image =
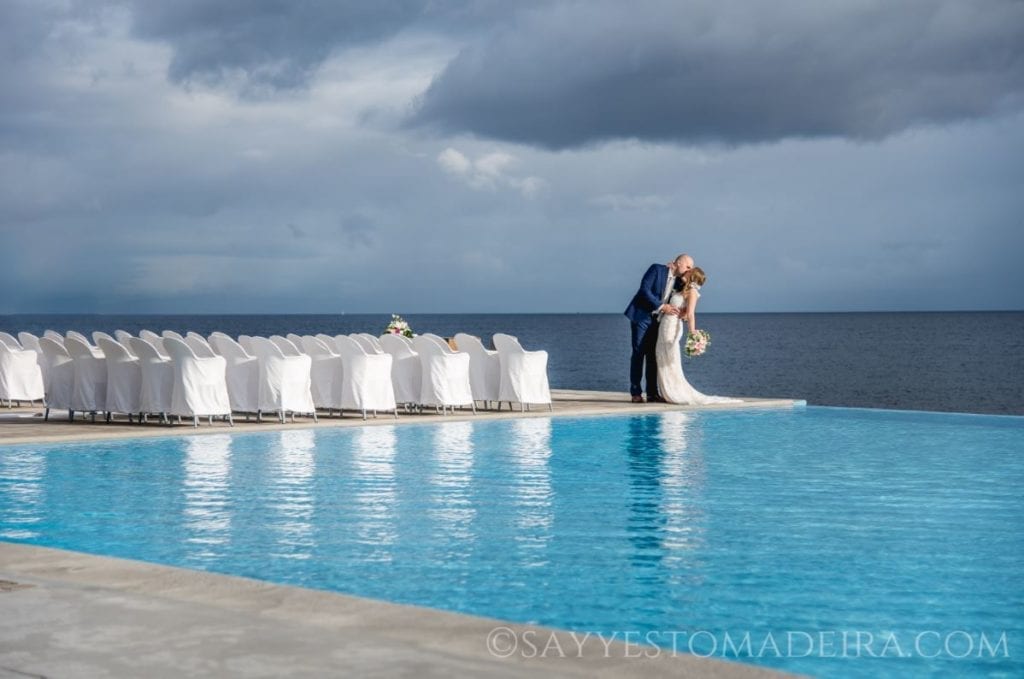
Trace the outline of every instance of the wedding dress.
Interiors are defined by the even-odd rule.
[[[685,378],[682,366],[680,343],[685,334],[685,323],[676,316],[666,314],[661,318],[656,349],[658,384],[660,396],[670,403],[685,405],[700,405],[742,402],[738,399],[718,396],[706,395],[696,390]],[[684,304],[683,295],[675,292],[671,297],[669,303],[679,308]]]

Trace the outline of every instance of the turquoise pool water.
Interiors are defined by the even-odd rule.
[[[1024,667],[1024,419],[808,407],[576,419],[555,418],[353,428],[0,447],[0,539],[175,565],[614,636],[820,676],[1023,676]]]

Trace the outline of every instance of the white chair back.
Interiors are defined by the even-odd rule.
[[[131,414],[141,412],[141,365],[139,360],[124,346],[110,338],[101,336],[96,340],[105,357],[107,370],[106,410],[109,412]]]
[[[129,350],[139,359],[141,376],[140,397],[140,411],[147,414],[158,415],[165,415],[170,412],[174,380],[174,366],[171,360],[159,352],[153,344],[140,337],[128,337]]]
[[[499,393],[501,370],[499,352],[487,350],[479,338],[465,333],[457,333],[454,339],[459,350],[467,353],[471,356],[470,367],[470,378],[474,401],[499,401]]]
[[[185,338],[185,342],[193,351],[198,358],[209,358],[217,355],[204,337],[194,333],[190,333]]]
[[[279,347],[284,356],[298,356],[302,354],[299,348],[290,340],[279,335],[272,335],[269,339],[274,344]]]
[[[175,331],[171,330],[165,330],[160,334],[164,338],[172,338],[184,342],[184,337]]]
[[[55,341],[63,345],[64,341],[64,337],[59,333],[50,329],[46,329],[43,336]]]
[[[87,347],[91,347],[92,345],[89,339],[83,334],[73,330],[69,330],[66,334],[66,338],[73,338],[80,341],[86,345]]]
[[[50,409],[71,409],[71,395],[73,390],[74,372],[74,363],[64,344],[51,337],[45,336],[39,339],[39,345],[44,357],[47,367],[45,371],[46,377],[44,388],[46,394],[47,410],[47,417]]]
[[[225,359],[227,365],[226,369],[228,393],[231,407],[234,412],[255,413],[259,411],[259,362],[257,357],[250,354],[230,336],[220,332],[213,332],[208,340],[214,352]]]
[[[22,344],[13,336],[6,332],[0,331],[0,343],[11,349],[19,351],[23,349]]]
[[[32,333],[24,332],[18,332],[18,340],[23,348],[33,350],[39,351],[39,338]]]
[[[337,348],[333,337],[326,334],[321,333],[316,335],[316,338],[322,341],[332,352],[337,353]]]
[[[95,346],[99,346],[99,339],[103,338],[112,341],[117,341],[110,335],[102,331],[94,331],[92,334],[93,343]]]
[[[164,346],[163,337],[150,330],[144,329],[139,331],[139,337],[149,343],[157,352],[162,358],[170,358]]]
[[[77,337],[69,332],[65,342],[65,347],[72,358],[74,366],[74,384],[71,397],[71,410],[94,413],[106,411],[107,371],[105,357],[94,352],[87,340]]]
[[[226,360],[221,356],[199,357],[184,340],[173,337],[164,337],[164,345],[174,364],[174,382],[171,401],[171,414],[191,417],[230,415],[231,409],[226,380]]]

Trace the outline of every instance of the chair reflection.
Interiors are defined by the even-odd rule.
[[[31,450],[15,450],[0,456],[0,479],[5,480],[0,485],[0,506],[4,507],[4,523],[10,527],[0,530],[0,539],[26,540],[41,536],[33,527],[43,522],[46,502],[43,481],[46,474],[47,464],[45,453]]]
[[[395,505],[397,499],[395,465],[397,434],[395,426],[364,426],[355,434],[352,457],[353,473],[359,480],[352,498],[355,529],[357,538],[361,544],[369,546],[371,551],[364,557],[371,561],[388,562],[393,558],[392,549],[397,540]]]
[[[183,489],[184,501],[183,518],[184,538],[190,558],[202,560],[215,559],[224,551],[218,548],[231,543],[230,477],[232,438],[228,435],[201,435],[187,438],[185,448]]]

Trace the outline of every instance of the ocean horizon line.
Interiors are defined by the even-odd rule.
[[[334,312],[276,312],[270,311],[248,312],[187,312],[183,311],[153,312],[47,312],[25,312],[1,313],[0,317],[44,316],[63,317],[154,317],[177,316],[216,317],[246,317],[273,316],[277,317],[389,316],[396,312],[390,310],[384,311]],[[791,310],[723,311],[704,311],[701,316],[750,315],[847,315],[886,314],[987,314],[998,313],[1003,314],[1024,313],[1024,308],[1018,309],[959,309],[937,310],[906,309],[902,310]],[[398,315],[419,316],[425,315],[436,316],[607,316],[622,315],[621,311],[532,311],[498,312],[463,311],[456,312],[417,311],[403,313]]]

